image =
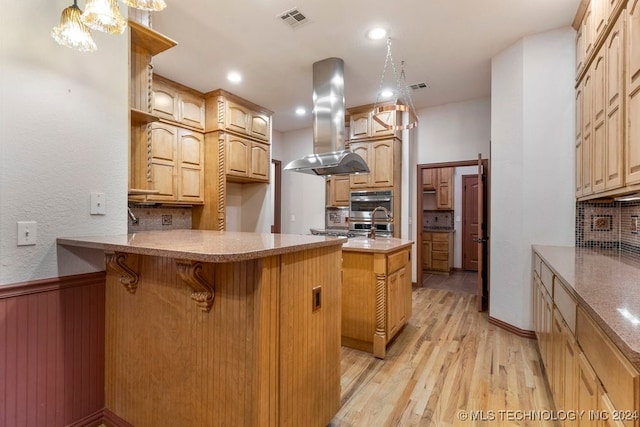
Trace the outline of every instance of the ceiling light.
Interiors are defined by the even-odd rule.
[[[151,11],[159,11],[163,10],[167,6],[164,0],[122,0],[126,5],[134,8]]]
[[[76,0],[74,0],[74,4],[64,9],[62,12],[59,25],[53,28],[51,35],[58,44],[76,49],[83,52],[92,52],[97,49],[96,45],[92,38],[90,30],[81,20],[81,15],[82,11],[78,8]]]
[[[242,81],[242,77],[239,72],[232,71],[227,74],[227,78],[230,82],[234,83],[238,83]]]
[[[389,89],[383,89],[380,93],[380,97],[386,99],[391,98],[394,94],[393,90]]]
[[[295,111],[296,115],[300,116],[304,116],[306,113],[306,109],[302,107],[297,107]]]
[[[384,38],[387,37],[388,31],[384,28],[379,27],[371,29],[367,33],[367,38],[371,39],[372,40],[379,40]]]
[[[126,26],[126,22],[120,13],[116,0],[87,0],[84,11],[81,16],[83,23],[93,29],[111,34],[122,34]]]

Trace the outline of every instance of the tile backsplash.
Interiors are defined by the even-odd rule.
[[[576,247],[590,247],[620,249],[629,252],[640,254],[640,200],[630,202],[608,202],[604,203],[590,202],[577,202],[576,207]]]
[[[423,210],[423,229],[444,229],[449,230],[454,228],[454,210]]]
[[[137,224],[135,224],[131,217],[128,217],[128,233],[133,233],[141,231],[181,229],[192,229],[192,213],[190,207],[177,207],[173,208],[164,206],[160,207],[152,206],[139,206],[131,205],[130,209],[137,220]]]

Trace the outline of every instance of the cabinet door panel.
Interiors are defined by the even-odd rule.
[[[176,177],[175,172],[175,166],[171,164],[152,164],[152,171],[153,189],[158,191],[159,193],[149,197],[150,200],[161,201],[173,201],[177,199],[175,193],[175,181]]]
[[[351,139],[358,139],[367,138],[370,132],[369,127],[370,119],[369,121],[370,113],[360,113],[356,114],[352,114],[350,118],[350,127]]]
[[[193,134],[188,133],[180,135],[181,149],[181,161],[188,164],[200,166],[202,163],[202,136],[199,137]]]
[[[204,129],[204,100],[186,93],[181,95],[181,117],[180,122],[188,126],[191,126],[200,129]]]
[[[269,147],[264,144],[253,143],[251,149],[251,164],[250,175],[252,178],[268,180],[269,178],[269,170],[270,166],[269,159]]]
[[[369,159],[369,143],[352,143],[351,146],[351,151],[356,154],[360,155],[365,161],[371,170],[374,166]],[[359,188],[368,187],[369,183],[369,173],[361,173],[357,174],[350,175],[350,185],[354,188]]]
[[[226,125],[227,129],[239,132],[246,134],[249,134],[249,116],[250,114],[249,109],[233,102],[227,100],[226,115]]]
[[[394,135],[395,131],[393,128],[389,129],[385,126],[395,126],[396,122],[395,118],[396,112],[394,111],[385,111],[374,115],[376,118],[384,123],[384,125],[381,124],[373,118],[374,114],[372,112],[371,119],[371,137]]]
[[[582,194],[582,133],[583,128],[582,119],[583,95],[582,83],[576,90],[576,155],[576,197],[580,197]]]
[[[257,138],[269,141],[269,119],[267,116],[261,115],[257,113],[252,113],[251,122],[251,135]]]
[[[593,152],[592,171],[591,175],[592,179],[592,191],[595,193],[605,190],[605,103],[605,96],[606,80],[604,50],[601,49],[596,56],[593,65],[593,144],[592,148]]]
[[[582,196],[586,196],[592,194],[592,177],[591,173],[592,169],[592,131],[592,118],[593,106],[592,102],[593,98],[592,93],[593,93],[591,69],[584,78],[583,93],[582,122],[583,126],[582,151]]]
[[[626,158],[625,173],[626,184],[634,184],[640,182],[640,133],[638,128],[640,127],[640,0],[630,0],[627,5],[627,18],[626,22],[627,28],[625,41],[626,45],[627,83],[627,89],[628,97],[627,101]]]
[[[157,123],[152,125],[152,147],[151,152],[152,160],[161,160],[175,162],[176,158],[176,150],[177,132],[176,128],[170,125],[166,125]]]
[[[181,172],[180,181],[180,191],[179,198],[184,201],[191,199],[202,199],[201,187],[202,188],[201,169],[193,169],[184,167],[179,171]]]
[[[623,176],[624,141],[622,105],[624,94],[624,51],[624,15],[622,15],[613,29],[606,42],[607,79],[606,84],[606,127],[605,186],[607,190],[621,187],[624,183]]]
[[[249,171],[250,147],[250,143],[243,139],[229,135],[227,143],[226,156],[226,168],[227,174],[230,174],[240,176],[248,176]]]
[[[393,186],[393,179],[394,171],[393,167],[394,163],[393,148],[393,142],[389,141],[385,141],[383,142],[377,142],[372,144],[372,155],[369,157],[372,159],[373,171],[371,185],[377,187]]]
[[[154,88],[153,95],[153,113],[160,117],[174,121],[178,121],[178,101],[176,92],[165,88],[163,86]]]

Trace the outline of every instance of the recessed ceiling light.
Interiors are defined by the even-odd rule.
[[[384,89],[380,92],[380,96],[383,98],[390,98],[393,96],[394,92],[390,89]]]
[[[296,115],[300,116],[304,116],[306,113],[306,109],[302,107],[297,107],[295,111]]]
[[[240,73],[233,71],[232,71],[228,73],[227,78],[230,82],[234,83],[238,83],[242,81],[242,77]]]
[[[384,38],[387,36],[388,32],[385,28],[379,27],[371,29],[367,33],[367,37],[372,40],[379,40]]]

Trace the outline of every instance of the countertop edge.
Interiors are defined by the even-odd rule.
[[[561,248],[577,250],[575,247],[565,246],[543,245],[532,245],[532,248],[551,270],[560,280],[568,285],[563,287],[577,300],[579,306],[583,308],[602,330],[605,334],[630,362],[634,365],[636,369],[640,370],[640,351],[631,347],[623,337],[613,328],[602,317],[583,297],[575,288],[575,284],[566,278],[566,273],[562,272],[555,264],[554,261],[549,260],[544,254],[545,248],[548,250],[554,248],[556,249]]]
[[[393,246],[389,247],[349,247],[349,241],[343,245],[342,250],[345,252],[356,252],[379,253],[390,253],[407,247],[411,247],[414,243],[413,241],[404,241],[404,240]]]
[[[57,245],[100,250],[107,252],[119,252],[176,259],[197,261],[213,263],[219,263],[243,261],[296,252],[311,249],[330,246],[341,246],[346,240],[346,238],[338,238],[321,241],[296,244],[273,248],[269,248],[235,252],[222,254],[216,254],[204,252],[183,250],[176,250],[139,246],[141,247],[110,243],[85,240],[81,237],[77,238],[63,238],[56,238]]]

